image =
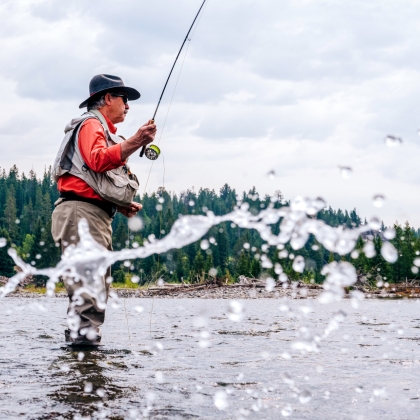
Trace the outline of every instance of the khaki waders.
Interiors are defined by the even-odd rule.
[[[90,233],[96,241],[107,249],[112,250],[112,218],[102,209],[90,203],[79,201],[64,201],[60,198],[55,204],[56,206],[52,215],[52,235],[55,242],[60,244],[62,253],[68,245],[78,243],[80,239],[78,233],[78,222],[83,218],[87,220],[89,227]],[[94,341],[100,341],[100,331],[99,327],[104,323],[105,315],[105,310],[98,308],[95,299],[84,292],[81,296],[84,300],[83,304],[74,308],[81,320],[80,329],[94,329],[97,333],[98,338]],[[70,300],[68,312],[70,310],[72,298],[74,293],[80,286],[80,282],[70,282],[64,277],[64,283]],[[72,341],[86,340],[79,332],[79,337],[75,339],[70,336],[70,332],[66,330],[66,341]],[[106,283],[105,278],[111,275],[109,267],[107,274],[102,280],[108,297],[110,284]]]

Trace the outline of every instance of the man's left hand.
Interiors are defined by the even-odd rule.
[[[129,218],[134,217],[137,213],[139,211],[142,209],[142,205],[140,203],[132,202],[129,206],[125,207],[119,206],[117,207],[117,211]]]

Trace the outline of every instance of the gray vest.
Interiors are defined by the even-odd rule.
[[[137,177],[131,173],[128,166],[124,165],[115,169],[101,173],[95,172],[90,169],[83,160],[78,144],[78,138],[80,129],[84,121],[90,118],[95,118],[99,120],[104,130],[108,147],[123,142],[122,138],[109,132],[108,126],[106,120],[100,112],[96,110],[92,110],[79,117],[74,118],[65,128],[65,136],[62,142],[55,160],[53,168],[53,176],[55,181],[58,182],[58,178],[67,173],[71,174],[85,181],[98,195],[104,199],[120,206],[128,206],[133,201],[139,187],[139,183]]]

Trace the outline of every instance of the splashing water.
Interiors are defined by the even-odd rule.
[[[290,207],[282,207],[276,210],[271,203],[268,208],[255,215],[248,211],[249,205],[245,203],[236,207],[234,211],[223,216],[216,216],[209,210],[206,215],[189,215],[176,220],[169,234],[160,240],[152,238],[145,242],[144,246],[133,249],[124,249],[120,251],[109,251],[97,243],[90,235],[87,222],[83,219],[79,223],[80,242],[76,245],[69,246],[64,253],[59,263],[55,268],[39,269],[25,262],[19,257],[14,249],[8,250],[16,265],[20,267],[22,271],[11,278],[7,284],[0,289],[0,298],[15,290],[17,286],[23,278],[29,275],[44,275],[49,277],[47,285],[47,293],[51,295],[60,276],[69,278],[75,282],[81,282],[83,287],[79,288],[78,296],[85,292],[96,297],[101,308],[105,308],[106,294],[103,288],[101,279],[105,274],[108,267],[118,261],[124,261],[139,258],[143,259],[153,254],[160,254],[175,248],[179,249],[200,239],[211,227],[226,221],[234,222],[238,227],[257,230],[264,241],[271,246],[283,245],[289,242],[292,248],[296,250],[301,249],[306,243],[311,233],[329,251],[344,255],[352,251],[360,234],[368,230],[369,226],[362,226],[352,229],[341,227],[331,227],[323,221],[309,217],[315,215],[326,206],[325,200],[318,198],[314,199],[297,197],[290,202]],[[277,223],[281,218],[280,231],[277,235],[273,234],[270,225]]]
[[[172,249],[178,249],[199,240],[215,225],[229,221],[244,229],[255,229],[265,243],[267,250],[270,245],[282,250],[287,242],[295,251],[303,248],[311,235],[330,252],[345,255],[352,252],[360,235],[373,227],[367,224],[351,229],[342,226],[332,227],[315,217],[319,211],[326,207],[326,202],[321,198],[297,197],[290,202],[290,206],[277,209],[271,204],[267,208],[256,215],[248,211],[249,205],[245,203],[238,203],[233,212],[218,217],[208,210],[206,215],[190,215],[179,218],[174,224],[168,235],[159,240],[151,237],[142,247],[117,251],[110,251],[97,244],[92,238],[85,220],[79,222],[80,243],[68,247],[57,266],[53,268],[39,269],[22,261],[13,248],[7,251],[22,271],[11,278],[5,286],[0,289],[0,299],[15,290],[23,278],[29,275],[44,275],[48,277],[47,294],[51,296],[60,277],[66,277],[69,281],[80,282],[81,286],[74,295],[73,308],[82,302],[82,294],[87,293],[95,298],[99,308],[106,308],[106,292],[103,285],[102,278],[106,273],[108,267],[118,261],[126,261],[166,252]],[[319,301],[324,304],[343,299],[344,288],[352,285],[357,281],[356,269],[347,261],[335,261],[324,266],[321,273],[326,276]],[[296,341],[292,342],[291,349],[300,352],[318,352],[321,341],[338,328],[347,315],[340,311],[335,313],[324,332],[319,335],[312,334],[307,327],[301,327],[298,332]],[[238,301],[230,301],[226,317],[234,322],[240,322],[244,319],[245,313],[243,304]],[[309,391],[298,389],[291,378],[284,378],[301,404],[309,403],[312,397]],[[214,405],[219,411],[228,410],[228,392],[219,391],[214,394]],[[77,334],[80,324],[80,317],[71,309],[68,315],[68,325],[72,333]],[[266,260],[264,264],[268,267],[273,267],[280,280],[287,285],[287,279],[279,263],[273,264],[265,253]],[[211,345],[211,334],[206,330],[200,330],[198,334],[200,348],[205,349]],[[395,248],[388,242],[384,242],[381,253],[388,262],[395,258]],[[297,255],[293,261],[293,269],[298,273],[302,273],[306,267],[304,257]],[[308,312],[304,309],[296,312],[287,307],[287,312],[293,317],[300,319]],[[292,415],[294,409],[288,404],[281,409],[282,416],[287,417]],[[266,282],[266,291],[273,291],[276,285],[276,279],[269,278]],[[270,226],[280,221],[279,234],[274,234]],[[210,246],[208,240],[202,240],[201,249],[206,249]],[[156,383],[164,380],[162,373],[156,373]],[[87,338],[95,336],[96,331],[86,331]],[[262,405],[255,402],[254,412],[262,409]],[[89,383],[85,383],[85,392],[92,392]],[[361,297],[354,294],[351,301],[359,301]],[[161,350],[162,343],[155,343],[157,350]],[[282,357],[286,359],[291,357],[286,351]],[[112,297],[118,304],[118,298],[115,293]],[[136,307],[138,313],[143,311],[143,307]]]

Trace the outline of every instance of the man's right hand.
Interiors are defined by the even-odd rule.
[[[121,143],[121,158],[123,162],[132,154],[142,147],[152,143],[155,137],[157,129],[155,124],[150,121],[145,124],[139,128],[135,135],[134,135],[127,140]]]

